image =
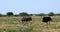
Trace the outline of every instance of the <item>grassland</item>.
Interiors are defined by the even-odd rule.
[[[33,21],[32,19],[32,21],[27,23],[26,25],[22,24],[21,19],[23,17],[0,17],[0,32],[60,32],[60,16],[53,16],[51,17],[53,21],[52,20],[48,26],[48,29],[46,23],[43,23],[42,21],[42,17],[38,16],[32,16]]]

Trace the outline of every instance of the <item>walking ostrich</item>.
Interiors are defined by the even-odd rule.
[[[22,22],[26,24],[26,22],[29,22],[33,19],[29,16],[24,16],[21,20]]]
[[[51,20],[52,22],[52,18],[50,17],[43,17],[43,22],[47,24],[47,28],[48,27],[48,23],[49,25]]]

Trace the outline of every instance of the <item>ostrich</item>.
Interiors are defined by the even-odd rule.
[[[24,16],[21,20],[22,22],[26,24],[26,22],[28,22],[32,21],[32,18],[29,16]]]
[[[47,27],[48,27],[48,24],[50,24],[50,21],[52,21],[52,18],[51,17],[43,17],[43,22],[47,24]],[[49,23],[48,22],[49,22]]]

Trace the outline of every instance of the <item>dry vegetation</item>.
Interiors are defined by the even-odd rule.
[[[25,25],[21,23],[23,22],[20,21],[21,17],[0,17],[0,32],[60,32],[60,16],[54,16],[50,17],[54,20],[51,22],[50,23],[48,26],[48,29],[46,23],[43,23],[42,21],[42,17],[38,16],[33,16],[33,18],[32,16],[33,20]]]

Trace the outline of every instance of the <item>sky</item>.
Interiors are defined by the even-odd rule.
[[[18,14],[22,12],[26,12],[30,14],[34,14],[43,13],[50,13],[48,12],[60,13],[60,0],[0,0],[0,13],[2,14],[6,14],[8,12],[13,12],[14,14]]]

